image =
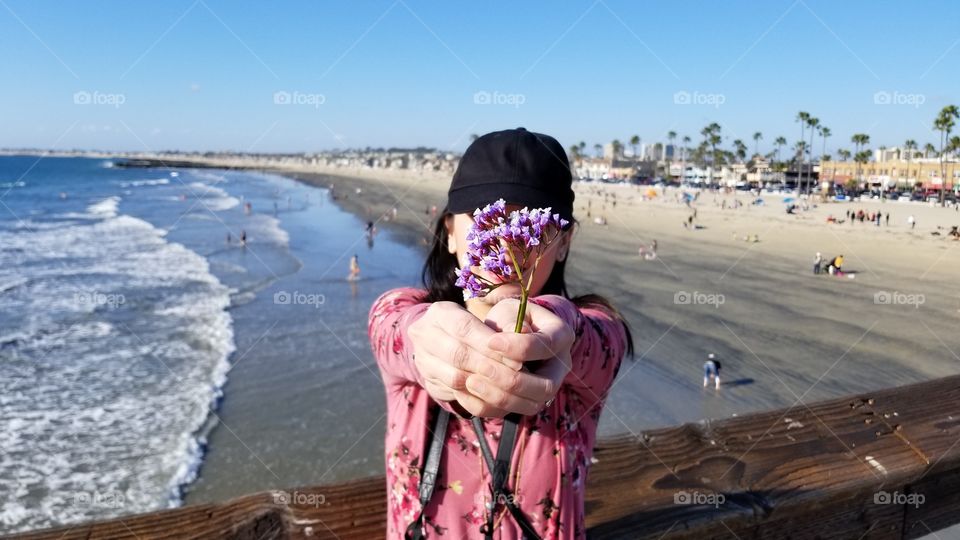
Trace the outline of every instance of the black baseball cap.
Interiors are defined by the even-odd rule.
[[[454,174],[448,194],[447,210],[453,213],[471,213],[501,198],[509,204],[517,204],[533,208],[551,207],[553,212],[572,223],[574,196],[570,166],[566,152],[557,140],[548,135],[526,131],[523,127],[489,133],[476,139],[465,151]]]

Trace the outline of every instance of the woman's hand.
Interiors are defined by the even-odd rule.
[[[517,300],[503,300],[490,311],[486,324],[456,303],[438,302],[431,305],[421,318],[407,329],[413,350],[415,366],[423,379],[425,390],[435,399],[441,401],[456,401],[471,414],[484,417],[501,417],[510,412],[534,414],[543,408],[544,404],[555,396],[570,367],[570,349],[574,338],[572,330],[550,311],[532,304],[527,305],[531,333],[519,334],[497,332],[494,328],[513,328],[518,306]],[[519,371],[510,365],[537,360],[546,360],[531,372]]]
[[[408,327],[408,334],[412,347],[414,364],[424,382],[424,387],[430,396],[439,401],[453,401],[457,399],[455,392],[466,392],[465,382],[468,375],[487,369],[488,364],[495,364],[498,354],[487,347],[487,341],[495,332],[461,306],[452,302],[434,302],[427,310],[422,317]]]
[[[487,315],[486,324],[503,332],[497,332],[488,338],[487,347],[502,356],[501,365],[506,366],[527,363],[527,370],[498,369],[487,372],[474,372],[466,378],[467,393],[457,390],[453,392],[462,406],[473,414],[481,416],[493,416],[487,412],[498,409],[529,415],[538,413],[558,392],[571,366],[571,348],[575,337],[573,331],[562,319],[543,307],[529,303],[526,312],[527,317],[524,333],[519,334],[513,333],[520,301],[513,299],[507,299],[497,303]]]

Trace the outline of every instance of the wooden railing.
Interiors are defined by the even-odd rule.
[[[654,430],[602,442],[594,453],[598,461],[590,471],[586,504],[590,538],[702,539],[707,538],[835,538],[840,539],[917,538],[960,521],[960,375],[933,381],[861,395],[739,417]],[[385,533],[385,484],[383,478],[370,478],[335,485],[253,494],[219,504],[205,504],[19,535],[30,540],[114,538],[348,539],[382,538]]]

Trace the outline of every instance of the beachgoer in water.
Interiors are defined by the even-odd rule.
[[[715,354],[711,353],[708,356],[708,360],[705,362],[703,367],[704,371],[703,388],[707,387],[710,381],[713,380],[715,385],[715,389],[719,389],[720,383],[720,374],[721,366],[720,362],[716,359]]]
[[[240,239],[241,245],[246,246],[247,242],[247,235],[245,230],[242,230],[241,233]]]
[[[347,280],[354,281],[360,279],[360,268],[358,260],[358,255],[355,254],[350,260],[350,272]]]

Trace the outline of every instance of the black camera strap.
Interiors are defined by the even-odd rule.
[[[427,505],[432,497],[439,469],[440,460],[444,446],[450,414],[446,409],[439,407],[429,448],[423,470],[419,487],[419,498],[421,505],[421,509],[417,519],[412,522],[406,531],[405,536],[408,540],[420,540],[424,539],[425,513]]]
[[[514,497],[507,487],[512,455],[519,423],[522,419],[521,415],[512,413],[504,417],[496,458],[494,458],[485,438],[482,422],[478,417],[472,417],[472,424],[480,445],[483,456],[491,475],[491,505],[487,508],[488,512],[487,522],[483,530],[486,540],[493,540],[494,518],[500,503],[504,504],[522,530],[524,540],[540,540],[538,533],[514,501]]]
[[[519,414],[513,413],[503,418],[503,425],[496,457],[494,457],[484,436],[483,424],[479,417],[472,417],[472,424],[478,440],[484,460],[491,475],[491,503],[488,509],[488,519],[482,530],[486,540],[493,540],[493,521],[499,504],[504,504],[522,530],[524,540],[540,540],[540,536],[519,507],[515,503],[513,495],[507,487],[512,454],[516,441],[518,425],[522,418]],[[425,536],[425,514],[426,508],[433,495],[451,413],[439,407],[427,456],[422,473],[419,490],[419,497],[421,508],[419,515],[408,527],[405,534],[406,540],[423,540]]]

